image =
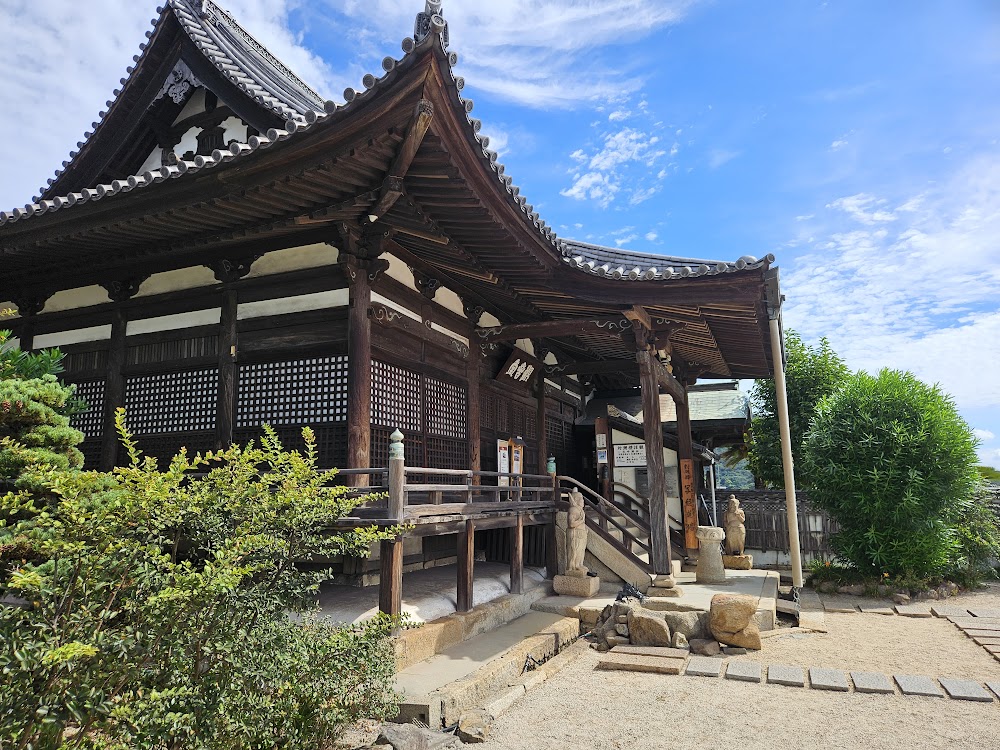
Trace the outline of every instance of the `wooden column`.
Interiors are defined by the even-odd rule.
[[[595,429],[595,443],[596,447],[595,458],[595,466],[600,494],[609,502],[613,503],[614,499],[613,483],[614,479],[613,450],[613,434],[607,417],[596,417],[594,425]],[[597,453],[605,449],[607,461],[603,464],[597,462]],[[601,436],[603,436],[604,447],[601,446]]]
[[[536,393],[536,444],[538,456],[537,474],[546,473],[548,454],[546,423],[545,390],[545,381],[544,368],[540,366],[537,372]]]
[[[481,470],[481,436],[480,432],[481,418],[480,384],[482,359],[480,347],[473,341],[469,351],[467,366],[467,432],[469,469],[474,472]],[[480,484],[480,477],[473,475],[471,484]]]
[[[556,538],[556,525],[554,520],[546,524],[545,548],[546,554],[546,578],[553,579],[558,573],[558,552]]]
[[[34,348],[35,326],[37,314],[43,310],[48,298],[47,294],[36,292],[29,292],[25,291],[11,295],[11,300],[17,308],[17,312],[20,317],[17,328],[17,336],[19,343],[19,349],[24,352],[31,352]]]
[[[235,422],[236,400],[237,313],[238,299],[236,290],[228,289],[223,292],[219,336],[219,380],[216,431],[216,449],[226,449],[232,444]]]
[[[371,322],[369,316],[371,301],[371,286],[366,268],[355,263],[348,263],[349,278],[351,279],[348,324],[348,396],[347,410],[348,430],[348,451],[347,468],[370,468],[370,429],[372,381]],[[351,486],[369,486],[369,478],[366,474],[348,477]]]
[[[672,554],[669,534],[668,511],[665,490],[665,473],[663,457],[663,443],[657,374],[652,360],[654,353],[648,350],[640,350],[636,356],[640,369],[640,380],[649,491],[650,513],[650,561],[655,575],[670,575]]]
[[[696,495],[696,483],[693,453],[693,445],[689,409],[687,401],[674,400],[677,415],[679,483],[682,507],[685,544],[686,549],[695,552],[699,548],[696,534],[698,525],[698,513]]]
[[[19,349],[23,352],[28,352],[32,351],[34,342],[34,315],[28,315],[23,318],[18,333]]]
[[[397,615],[401,614],[402,596],[403,544],[402,537],[397,537],[392,540],[383,540],[380,544],[380,564],[379,605],[380,611],[390,615]]]
[[[125,405],[125,382],[123,373],[126,351],[126,335],[127,321],[121,306],[116,304],[112,312],[112,326],[108,352],[104,391],[104,401],[102,443],[99,467],[101,471],[110,471],[117,463],[119,442],[115,424],[115,411]]]
[[[475,523],[471,520],[467,520],[464,530],[458,534],[457,565],[457,612],[469,612],[474,607],[474,557]]]
[[[510,581],[510,592],[517,594],[523,593],[523,533],[524,527],[523,516],[518,514],[516,518],[516,524],[511,530]]]

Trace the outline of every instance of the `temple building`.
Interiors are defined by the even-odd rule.
[[[104,110],[38,195],[22,207],[0,212],[0,304],[18,310],[10,324],[23,350],[58,347],[66,353],[66,376],[90,407],[76,418],[88,468],[108,469],[124,459],[113,428],[114,410],[123,406],[142,451],[163,459],[181,448],[204,451],[255,438],[264,422],[275,427],[289,448],[300,446],[302,426],[316,430],[321,465],[342,468],[353,486],[384,485],[392,432],[400,431],[407,468],[437,470],[408,473],[405,518],[415,531],[364,561],[344,561],[340,575],[353,583],[396,582],[384,608],[397,610],[400,572],[457,559],[461,609],[471,607],[471,568],[475,557],[511,562],[513,591],[523,565],[554,565],[554,520],[564,486],[579,486],[588,493],[588,522],[649,578],[669,585],[673,561],[696,547],[698,462],[708,455],[692,439],[688,389],[698,381],[780,375],[780,289],[773,256],[723,261],[654,255],[596,246],[559,237],[520,192],[473,118],[439,1],[429,0],[401,50],[336,102],[322,98],[211,0],[167,0]],[[642,407],[630,413],[628,448],[617,449],[612,428],[585,418],[588,404],[624,396]],[[614,465],[615,456],[642,468],[642,485],[617,488],[600,483],[601,466]],[[661,416],[661,394],[670,398],[672,414]]]

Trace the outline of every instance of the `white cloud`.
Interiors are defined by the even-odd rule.
[[[650,231],[645,234],[645,239],[650,242],[655,242],[658,238],[658,233],[654,231]]]
[[[713,169],[717,169],[740,155],[740,151],[732,151],[720,149],[714,149],[709,152],[709,166]]]
[[[497,152],[498,156],[502,157],[510,151],[510,141],[509,134],[504,130],[496,126],[486,125],[483,130],[483,134],[489,138],[489,149]]]
[[[832,141],[830,146],[830,150],[835,151],[849,145],[849,141],[843,138]]]
[[[1000,362],[1000,204],[1000,153],[975,157],[939,184],[917,196],[907,196],[903,189],[896,196],[884,197],[863,193],[830,201],[822,230],[814,226],[815,237],[805,252],[783,271],[783,288],[788,297],[786,323],[810,339],[827,336],[852,367],[875,371],[884,367],[909,370],[925,381],[941,383],[963,409],[1000,405],[1000,380],[995,363]]]
[[[629,205],[638,205],[650,199],[660,190],[660,186],[653,186],[646,188],[640,188],[633,190],[629,198]]]
[[[666,152],[658,147],[659,137],[633,127],[625,127],[620,130],[606,134],[600,146],[589,154],[579,148],[569,156],[575,161],[586,166],[575,172],[572,186],[561,191],[561,195],[579,200],[594,199],[603,207],[607,207],[621,190],[628,177],[628,168],[636,164],[651,168]],[[634,205],[647,200],[658,191],[659,187],[637,188],[629,190],[629,202]]]
[[[994,433],[986,429],[974,428],[973,433],[976,438],[981,441],[988,441],[992,440],[996,437]]]
[[[629,234],[629,235],[615,239],[614,241],[617,247],[621,247],[632,242],[638,238],[638,235],[634,234]]]
[[[631,116],[631,112],[627,110],[616,110],[609,114],[608,119],[609,121],[614,122],[623,121],[627,119]]]

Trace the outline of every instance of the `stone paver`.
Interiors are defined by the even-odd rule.
[[[849,691],[849,685],[847,674],[840,670],[824,668],[816,668],[810,667],[809,672],[810,686],[815,689],[845,692]]]
[[[968,616],[968,610],[964,608],[952,605],[932,605],[931,610],[934,616],[942,618],[952,616]]]
[[[980,684],[969,680],[942,677],[938,679],[951,698],[961,700],[985,702],[992,702],[993,698]]]
[[[945,695],[938,686],[931,678],[924,676],[898,674],[893,677],[904,695],[915,696],[942,697]]]
[[[984,645],[983,647],[990,653],[995,655],[1000,653],[1000,645]]]
[[[804,687],[805,683],[805,674],[803,668],[784,665],[769,665],[767,673],[767,683],[774,684],[797,687]]]
[[[716,677],[720,676],[723,660],[718,658],[699,656],[690,656],[685,670],[685,674],[695,676]]]
[[[986,684],[989,689],[1000,699],[1000,680],[996,681],[988,681]]]
[[[862,693],[893,694],[895,690],[891,681],[888,676],[880,673],[854,672],[850,673],[856,692]]]
[[[996,637],[990,637],[974,636],[973,641],[979,645],[983,646],[996,645],[1000,645],[1000,638]]]
[[[686,649],[663,647],[619,645],[611,649],[611,653],[616,654],[626,654],[639,656],[658,657],[666,658],[683,659],[689,657],[689,651]]]
[[[895,613],[893,608],[885,606],[861,606],[861,612],[867,614],[894,615]]]
[[[961,630],[968,636],[971,637],[996,638],[1000,638],[1000,629],[992,630],[994,629],[981,629],[965,628]]]
[[[921,618],[928,618],[933,616],[929,605],[921,605],[899,605],[895,607],[897,614],[908,617]]]
[[[642,672],[677,675],[681,673],[684,663],[684,659],[672,658],[665,658],[657,656],[646,656],[627,654],[617,654],[609,652],[600,659],[597,669],[608,671],[619,671]]]
[[[858,609],[854,606],[831,604],[824,603],[824,611],[831,613],[857,613]]]
[[[1000,619],[1000,609],[990,608],[973,608],[969,610],[972,615],[981,618],[995,618]]]
[[[725,675],[726,679],[751,682],[760,683],[762,679],[762,669],[760,664],[755,662],[734,661],[729,663],[727,670]]]

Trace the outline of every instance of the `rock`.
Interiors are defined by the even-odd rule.
[[[390,746],[395,750],[442,750],[461,747],[462,743],[456,736],[409,724],[398,724],[387,723],[382,726],[376,745]]]
[[[671,632],[683,634],[688,639],[705,637],[708,633],[708,613],[701,612],[663,611],[662,615]]]
[[[753,567],[753,557],[750,555],[723,555],[722,560],[725,569],[736,570],[751,570]]]
[[[615,634],[606,636],[605,640],[608,646],[612,648],[622,645],[626,645],[630,643],[629,637]]]
[[[827,593],[832,594],[838,592],[838,587],[836,583],[832,581],[821,581],[816,586],[816,591],[820,593]]]
[[[717,640],[727,645],[732,646],[756,650],[762,649],[762,644],[759,627],[755,620],[751,620],[745,628],[735,633],[719,632],[712,631]]]
[[[480,710],[465,711],[459,718],[456,735],[465,743],[480,743],[486,741],[489,736],[492,717],[486,711]]]
[[[838,593],[856,596],[863,596],[865,591],[864,586],[860,584],[855,584],[851,585],[847,585],[839,586],[837,590]]]
[[[897,604],[901,605],[910,604],[911,598],[908,594],[902,593],[897,593],[892,596],[893,602]]]
[[[692,639],[689,643],[690,649],[692,653],[703,656],[715,656],[719,655],[721,651],[720,645],[716,640],[696,639]]]
[[[952,593],[946,584],[942,584],[937,588],[938,598],[941,599],[947,599]]]
[[[616,617],[616,622],[620,624],[624,624],[627,623],[627,614],[618,614]]]
[[[628,638],[629,636],[629,629],[627,624],[618,623],[615,627],[616,633],[621,636]]]
[[[920,592],[916,595],[916,601],[938,600],[939,596],[937,591],[933,589],[929,590]]]
[[[709,616],[709,627],[714,635],[717,631],[731,633],[743,630],[752,619],[757,607],[757,599],[748,595],[734,594],[715,594],[711,600]]]
[[[722,649],[723,653],[724,653],[728,656],[744,655],[748,652],[746,648],[739,647],[735,647],[727,646]]]
[[[636,608],[631,611],[628,618],[628,629],[630,634],[631,644],[639,646],[671,646],[670,630],[664,618],[659,613],[655,613],[648,610]]]
[[[674,632],[672,636],[671,643],[672,647],[681,649],[685,649],[689,648],[689,642],[686,636],[680,632]]]

